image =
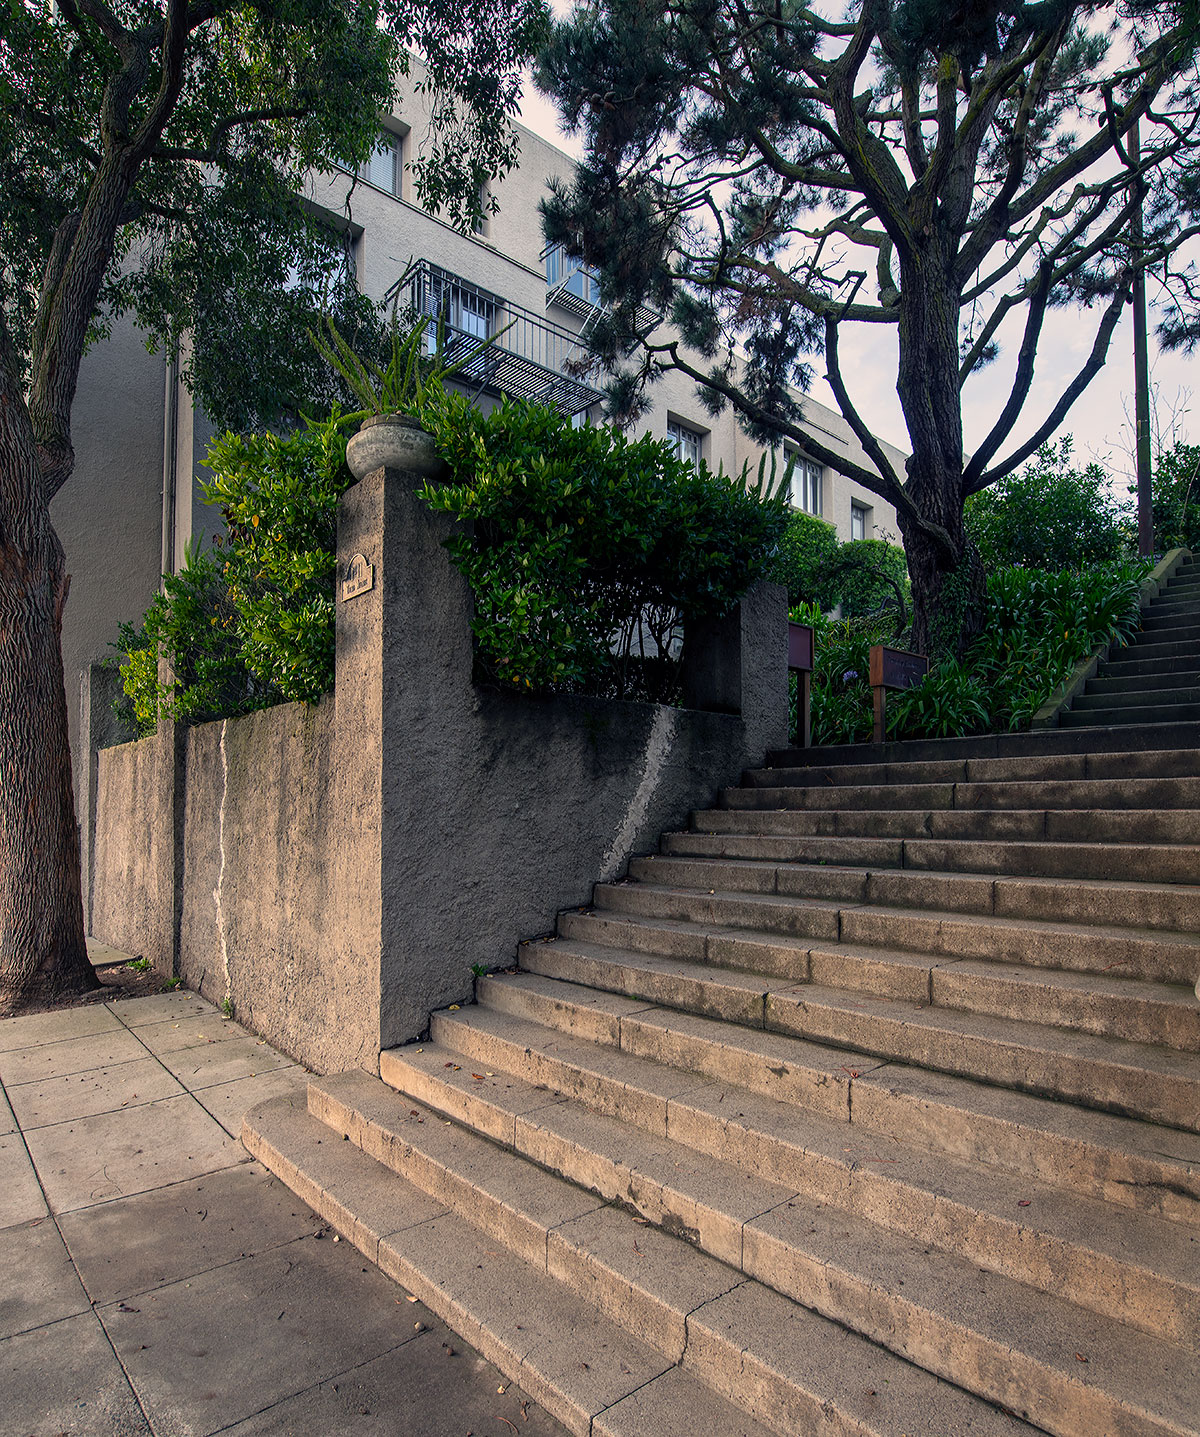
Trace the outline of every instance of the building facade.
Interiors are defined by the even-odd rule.
[[[376,151],[356,176],[338,171],[311,176],[307,198],[337,228],[359,289],[376,301],[401,294],[402,302],[443,318],[449,344],[465,354],[493,335],[497,342],[469,364],[461,379],[484,405],[503,392],[552,404],[579,422],[600,421],[599,376],[588,369],[587,333],[600,311],[595,279],[544,241],[538,205],[552,177],[570,178],[572,159],[525,127],[518,127],[520,164],[487,196],[495,205],[474,234],[463,234],[416,203],[410,162],[429,126],[425,100],[410,87],[393,114],[384,118]],[[162,573],[180,569],[188,543],[205,539],[220,526],[218,517],[205,505],[198,477],[212,431],[164,357],[150,355],[132,323],[124,319],[84,362],[74,414],[76,471],[53,503],[54,520],[66,548],[73,583],[64,617],[63,646],[74,753],[78,738],[78,715],[72,692],[87,666],[111,654],[119,622],[138,618],[157,591]],[[651,391],[653,407],[633,430],[673,441],[683,456],[737,473],[748,462],[755,470],[764,450],[742,432],[730,410],[714,419],[703,407],[689,378],[669,373]],[[795,506],[831,522],[841,539],[897,536],[894,511],[879,498],[800,453],[796,457],[791,498]],[[867,468],[873,467],[842,417],[805,397],[803,422],[826,445]],[[902,470],[904,455],[886,444],[888,455]]]

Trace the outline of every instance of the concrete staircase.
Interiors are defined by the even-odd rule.
[[[1116,657],[1105,661],[1059,722],[1065,727],[1133,725],[1200,720],[1200,564],[1186,559],[1144,613],[1141,632],[1129,646],[1116,651]]]
[[[1042,1430],[1064,1437],[1200,1434],[1200,1009],[1191,987],[1200,971],[1200,723],[778,753],[617,883],[597,886],[591,907],[561,914],[556,937],[522,945],[519,968],[479,980],[477,1005],[435,1014],[428,1041],[381,1055],[379,1079],[361,1071],[311,1082],[306,1107],[275,1101],[247,1118],[246,1145],[371,1258],[438,1312],[574,1431],[604,1437],[792,1437],[957,1437]]]

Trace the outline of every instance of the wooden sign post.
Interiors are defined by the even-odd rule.
[[[814,659],[814,629],[810,626],[789,621],[788,630],[788,669],[798,674],[798,696],[799,732],[803,748],[811,747],[811,677]]]
[[[871,647],[869,653],[869,676],[874,702],[874,721],[873,742],[882,743],[885,736],[885,716],[886,694],[888,690],[905,690],[919,684],[928,673],[929,664],[928,657],[876,644]]]

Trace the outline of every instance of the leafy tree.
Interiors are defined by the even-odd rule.
[[[1076,569],[1117,559],[1127,547],[1127,504],[1121,504],[1112,493],[1107,472],[1095,461],[1082,469],[1073,466],[1073,436],[1064,434],[1057,444],[1048,441],[1020,472],[1006,476],[966,501],[967,525],[989,570],[1014,565],[1044,570]]]
[[[780,541],[774,577],[787,588],[789,607],[815,602],[823,609],[832,609],[837,601],[829,602],[826,590],[826,567],[838,550],[839,546],[835,528],[826,521],[797,509],[791,513]]]
[[[283,332],[265,325],[293,269],[302,293],[284,301],[285,324],[298,324],[298,308],[327,301],[328,229],[315,222],[300,198],[310,168],[352,167],[371,150],[379,110],[389,103],[412,46],[427,62],[422,83],[434,94],[442,142],[418,167],[418,191],[462,223],[478,205],[479,179],[516,160],[511,125],[522,61],[543,31],[540,0],[205,0],[14,0],[0,11],[0,1005],[9,1009],[95,984],[86,958],[59,632],[69,582],[48,505],[72,472],[71,411],[83,352],[122,312],[133,312],[152,340],[176,350],[185,333],[194,338],[184,375],[200,402],[218,419],[274,413],[295,385],[296,369],[269,363]],[[333,286],[343,308],[361,308],[345,278]]]
[[[1152,269],[1162,288],[1164,344],[1191,344],[1197,325],[1185,240],[1197,232],[1200,184],[1193,164],[1197,139],[1196,26],[1190,0],[1161,4],[1140,0],[991,0],[965,8],[938,0],[852,0],[843,8],[794,0],[595,0],[555,27],[537,78],[586,145],[583,165],[545,204],[546,235],[599,268],[602,295],[613,308],[592,336],[610,361],[629,360],[609,389],[613,414],[636,414],[645,382],[670,367],[695,378],[714,411],[731,404],[750,433],[768,442],[786,437],[895,506],[912,582],[916,647],[960,652],[984,621],[984,575],[963,520],[964,500],[1020,467],[1059,428],[1071,405],[1102,366],[1137,267]],[[891,327],[898,337],[898,388],[912,455],[903,474],[894,469],[855,406],[838,358],[845,324]],[[1023,441],[1011,439],[1032,387],[1046,312],[1065,304],[1095,311],[1091,351]],[[1024,314],[1024,331],[994,426],[970,457],[963,452],[962,387],[996,357],[998,328],[1009,313]],[[801,427],[795,391],[807,388],[815,355],[871,463],[858,464]],[[670,315],[683,339],[644,321],[645,307]],[[1145,238],[1135,243],[1134,215],[1144,200]]]

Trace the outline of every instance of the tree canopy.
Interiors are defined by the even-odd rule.
[[[598,267],[609,313],[593,334],[610,361],[624,360],[609,391],[614,415],[637,413],[646,381],[670,366],[695,377],[714,412],[731,403],[750,432],[769,442],[784,437],[895,505],[913,577],[915,642],[926,649],[959,646],[979,624],[983,574],[962,521],[964,500],[1020,466],[1052,435],[1102,364],[1138,267],[1157,279],[1161,343],[1190,346],[1197,336],[1196,273],[1187,256],[1199,213],[1196,18],[1190,6],[1130,0],[985,0],[965,7],[940,0],[854,0],[840,9],[788,0],[600,0],[556,26],[537,75],[587,149],[578,173],[545,204],[547,236]],[[912,454],[905,473],[894,470],[858,409],[838,358],[845,324],[893,327],[899,348],[898,388]],[[1093,340],[1085,360],[1020,443],[1012,437],[1031,390],[1047,312],[1066,305],[1088,311]],[[963,451],[961,389],[996,360],[999,327],[1012,312],[1024,317],[1024,333],[1002,379],[994,426],[971,455]],[[796,391],[807,390],[818,363],[871,462],[861,466],[802,427]],[[672,319],[680,337],[643,322],[646,305]]]
[[[416,160],[417,195],[462,224],[479,208],[481,180],[515,164],[514,115],[522,66],[545,29],[542,0],[119,0],[10,0],[0,8],[0,1012],[95,984],[85,948],[60,636],[70,577],[48,507],[75,467],[70,417],[84,349],[124,313],[133,313],[150,340],[181,356],[183,377],[213,418],[270,419],[321,371],[302,336],[320,308],[332,309],[343,322],[368,316],[344,264],[328,279],[338,226],[304,202],[305,179],[312,170],[355,166],[371,152],[379,120],[415,50],[436,119],[434,145]]]

